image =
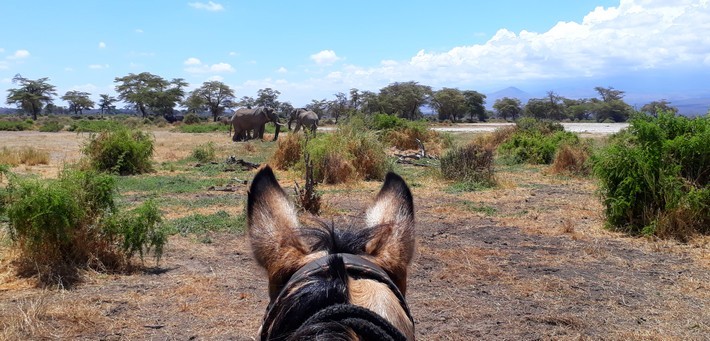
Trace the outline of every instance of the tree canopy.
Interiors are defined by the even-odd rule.
[[[96,105],[89,97],[91,93],[73,90],[65,93],[61,98],[69,104],[69,110],[73,111],[75,115],[79,115],[83,113],[81,111],[91,109]]]
[[[223,113],[225,108],[231,104],[235,97],[234,91],[227,85],[219,81],[207,81],[200,87],[192,91],[188,97],[187,104],[188,108],[196,106],[203,106],[208,108],[213,117],[213,121],[217,121],[217,118]]]
[[[48,83],[49,78],[42,78],[35,80],[28,79],[18,74],[13,77],[12,82],[19,85],[19,88],[9,89],[6,102],[9,104],[15,104],[25,112],[32,114],[33,119],[36,120],[37,116],[41,112],[44,105],[50,104],[54,101],[52,97],[57,95],[55,86]]]
[[[115,78],[116,88],[120,100],[134,104],[144,118],[151,112],[156,114],[171,115],[175,106],[180,103],[185,94],[184,88],[188,85],[183,79],[179,78],[168,81],[159,76],[146,72],[138,74],[131,73],[127,76]]]

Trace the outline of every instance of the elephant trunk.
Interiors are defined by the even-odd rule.
[[[282,124],[278,123],[276,123],[275,126],[275,133],[273,141],[275,141],[279,138],[278,137]]]

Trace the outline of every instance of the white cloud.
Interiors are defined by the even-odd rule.
[[[66,67],[65,66],[64,71],[68,72],[72,72],[75,70],[71,67]]]
[[[220,82],[224,81],[224,77],[218,75],[214,75],[214,76],[209,77],[208,76],[207,81],[220,81]]]
[[[30,56],[30,52],[26,50],[22,49],[24,50],[17,50],[12,56],[8,56],[7,59],[15,60],[20,59],[24,59],[29,57]]]
[[[230,73],[236,71],[230,64],[222,62],[210,65],[202,63],[198,58],[190,57],[184,63],[186,66],[185,71],[192,74],[217,73]]]
[[[239,53],[232,51],[230,51],[229,54],[229,56],[238,56],[239,54]]]
[[[103,42],[99,42],[98,47],[102,49],[105,48],[106,48],[106,44]]]
[[[340,59],[333,50],[323,50],[319,52],[310,56],[310,57],[316,64],[323,65],[328,65],[332,64],[338,60]]]
[[[190,57],[183,63],[186,65],[200,65],[201,63],[201,62],[198,58]]]
[[[0,53],[4,53],[5,52],[4,48],[0,48]]]
[[[142,29],[138,28],[134,30],[134,32],[140,34],[144,33],[144,31]]]
[[[197,9],[211,11],[215,12],[218,11],[223,11],[224,7],[220,4],[216,3],[212,1],[210,1],[207,3],[198,2],[188,3],[189,6],[194,8]]]
[[[442,52],[433,52],[422,50],[408,60],[383,60],[378,66],[366,67],[347,65],[318,80],[337,86],[341,84],[364,88],[377,88],[395,81],[417,80],[421,83],[433,86],[457,86],[486,83],[496,85],[517,81],[604,76],[647,69],[665,69],[682,66],[697,67],[710,63],[710,35],[701,32],[710,32],[710,7],[707,0],[681,0],[673,2],[661,0],[621,0],[619,7],[597,8],[584,17],[581,22],[560,22],[546,32],[523,31],[515,33],[503,28],[483,44],[461,46]],[[332,50],[324,50],[310,57],[318,64],[331,63],[339,59]]]
[[[286,73],[289,71],[284,67],[281,67],[275,71],[278,73]]]
[[[8,62],[1,60],[0,61],[0,70],[4,70],[9,69],[9,65]]]
[[[107,64],[91,64],[87,67],[90,69],[98,70],[103,69],[109,68],[109,65]]]

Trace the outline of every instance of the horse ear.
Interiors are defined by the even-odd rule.
[[[373,258],[375,262],[389,273],[395,283],[404,294],[406,290],[406,284],[407,268],[413,256],[415,243],[413,198],[411,192],[403,179],[394,173],[388,173],[384,183],[374,202],[367,211],[367,225],[372,231],[370,238],[364,249]]]
[[[283,189],[279,185],[271,168],[267,165],[255,176],[248,193],[247,210],[248,232],[255,258],[259,264],[267,270],[269,280],[270,292],[273,296],[292,273],[302,266],[304,262],[304,257],[308,254],[308,250],[299,238],[299,226],[296,212]]]

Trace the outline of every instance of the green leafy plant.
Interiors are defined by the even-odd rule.
[[[214,142],[207,142],[209,143],[199,145],[193,149],[191,156],[199,162],[206,163],[215,160],[216,154]]]
[[[8,188],[3,192],[1,201],[8,219],[8,228],[11,239],[20,252],[20,272],[29,275],[37,275],[43,283],[68,285],[79,279],[77,269],[90,268],[98,270],[117,270],[127,266],[131,257],[137,252],[141,255],[150,250],[159,258],[166,240],[159,224],[160,216],[155,205],[148,201],[132,212],[124,213],[118,211],[115,203],[116,189],[114,176],[101,173],[68,169],[63,171],[58,179],[50,180],[10,175]]]
[[[140,174],[152,171],[152,164],[151,160],[154,152],[154,140],[149,134],[141,131],[125,129],[126,128],[113,131],[104,131],[96,135],[92,135],[87,143],[84,145],[83,152],[89,159],[91,166],[96,170],[116,173],[122,175]]]
[[[627,132],[623,132],[611,139],[611,143],[594,156],[594,174],[600,179],[600,189],[605,207],[608,227],[634,234],[640,233],[686,240],[695,233],[710,234],[710,116],[691,119],[669,113],[660,113],[657,118],[646,116],[637,116],[633,118]]]

